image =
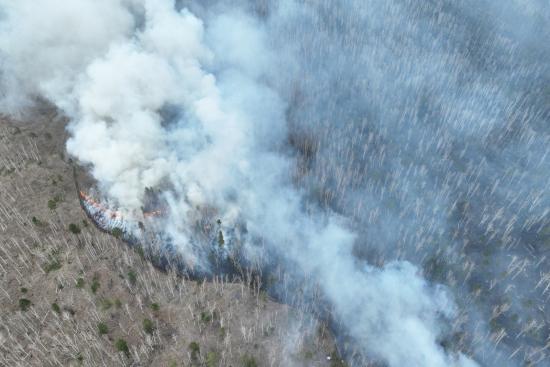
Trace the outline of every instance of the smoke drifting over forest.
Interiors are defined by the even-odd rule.
[[[498,1],[301,1],[39,0],[0,0],[0,107],[5,114],[22,114],[39,99],[48,100],[70,118],[67,152],[90,170],[105,198],[123,212],[139,212],[146,204],[148,190],[156,191],[168,212],[157,224],[166,240],[191,264],[205,272],[212,271],[208,255],[212,243],[196,236],[196,218],[210,220],[224,237],[223,254],[237,247],[249,263],[290,273],[293,279],[272,285],[280,295],[304,291],[306,299],[319,292],[350,365],[366,365],[366,360],[389,366],[548,366],[549,320],[550,240],[550,6],[544,1],[510,0]]]

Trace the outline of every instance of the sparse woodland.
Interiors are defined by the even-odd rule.
[[[549,0],[316,1],[312,0],[0,0],[0,366],[348,367],[550,367],[550,8]]]
[[[153,267],[147,259],[118,239],[96,229],[79,207],[70,166],[64,152],[64,122],[51,110],[34,111],[38,119],[28,122],[0,121],[0,366],[232,366],[236,367],[275,366],[339,366],[329,332],[318,322],[287,306],[276,303],[248,282],[232,283],[220,278],[210,282],[196,282],[184,278],[172,271],[163,272]]]

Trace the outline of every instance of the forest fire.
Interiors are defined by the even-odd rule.
[[[91,196],[80,190],[79,193],[79,198],[86,211],[98,225],[104,229],[109,230],[116,228],[127,229],[132,226],[132,222],[137,222],[137,218],[129,218],[124,216],[122,211],[110,208],[107,205],[97,201]],[[143,211],[142,214],[144,218],[160,217],[166,212],[161,209],[150,211]]]
[[[81,200],[85,203],[87,207],[91,207],[103,213],[103,215],[112,219],[122,219],[122,214],[120,211],[112,210],[109,208],[94,200],[93,198],[82,191],[79,191],[79,196]]]

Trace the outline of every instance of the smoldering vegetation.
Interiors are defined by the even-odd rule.
[[[548,309],[550,225],[549,207],[550,145],[549,65],[550,7],[543,1],[445,1],[349,1],[344,4],[328,1],[126,1],[87,3],[85,10],[66,7],[51,0],[50,20],[76,19],[109,10],[101,25],[84,22],[83,33],[61,39],[40,60],[49,72],[23,61],[30,49],[41,49],[50,43],[28,31],[44,26],[27,7],[2,4],[7,14],[2,40],[5,111],[20,111],[37,94],[58,106],[70,117],[68,151],[83,164],[88,164],[104,196],[128,212],[140,210],[150,187],[158,189],[169,212],[155,229],[190,265],[212,272],[211,248],[224,240],[220,258],[236,258],[261,272],[272,293],[290,304],[297,293],[304,308],[329,320],[350,365],[427,366],[485,366],[548,365],[549,321]],[[16,35],[25,38],[23,46],[8,41]],[[55,36],[59,29],[45,26],[48,35]],[[207,224],[210,229],[202,233],[196,223]],[[19,14],[31,14],[18,24]],[[86,47],[74,51],[73,42]]]

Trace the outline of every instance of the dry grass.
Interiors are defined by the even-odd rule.
[[[34,111],[36,117],[32,122],[15,123],[5,119],[0,119],[0,310],[0,366],[242,366],[329,366],[326,356],[335,349],[330,336],[310,318],[286,306],[276,303],[242,283],[230,283],[223,279],[202,283],[184,279],[174,272],[163,272],[155,268],[141,256],[115,237],[98,231],[80,209],[69,163],[63,148],[66,137],[64,123],[53,110]]]

